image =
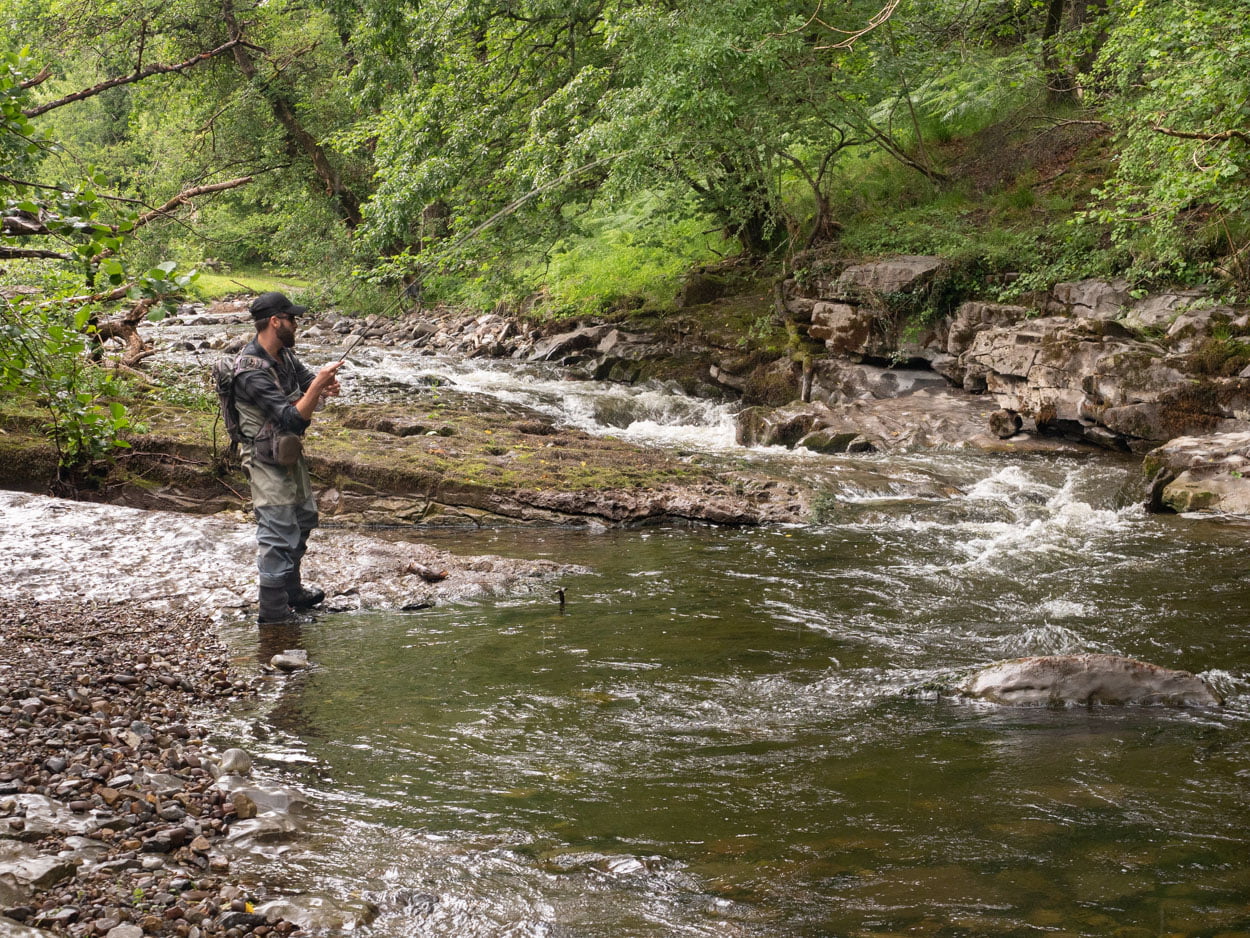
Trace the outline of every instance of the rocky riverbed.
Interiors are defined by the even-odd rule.
[[[74,502],[22,493],[0,493],[0,811],[0,938],[64,935],[121,938],[301,934],[301,928],[358,924],[371,914],[367,904],[345,905],[324,897],[267,896],[264,882],[239,883],[231,875],[231,857],[297,836],[301,795],[248,779],[248,761],[240,751],[219,751],[208,740],[224,710],[248,704],[267,669],[238,671],[215,629],[220,621],[254,616],[254,526],[231,514],[209,518]],[[422,545],[371,538],[349,531],[320,531],[305,566],[310,578],[327,588],[329,608],[416,608],[467,596],[548,588],[551,577],[569,568],[547,562],[457,556]],[[283,635],[262,636],[261,647],[284,653]],[[283,663],[298,668],[298,654]]]
[[[231,670],[228,655],[206,616],[172,610],[157,615],[137,605],[5,600],[0,607],[0,819],[0,937],[25,938],[54,934],[119,938],[297,934],[296,925],[255,913],[265,887],[235,882],[219,846],[240,815],[239,805],[217,783],[221,757],[209,743],[205,718],[252,695],[250,683]]]

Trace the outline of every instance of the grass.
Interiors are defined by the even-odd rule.
[[[693,266],[717,260],[726,252],[723,237],[717,232],[709,233],[710,223],[706,217],[666,218],[659,200],[646,193],[623,205],[602,207],[581,220],[582,234],[565,239],[556,245],[543,269],[532,271],[531,276],[544,282],[549,296],[548,312],[557,317],[590,314],[640,307],[671,308],[683,277]]]
[[[313,285],[311,280],[300,275],[251,270],[216,272],[202,270],[192,287],[192,292],[201,299],[207,301],[241,293],[256,293],[279,291],[293,295],[310,289]]]

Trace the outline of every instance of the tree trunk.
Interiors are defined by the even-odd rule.
[[[1048,0],[1042,39],[1043,71],[1046,77],[1049,98],[1053,103],[1073,99],[1076,90],[1074,80],[1056,54],[1057,41],[1062,29],[1068,0]]]
[[[271,87],[265,87],[262,91],[276,118],[283,127],[291,143],[309,158],[327,193],[333,197],[347,226],[354,229],[363,222],[359,202],[353,193],[345,187],[324,150],[313,136],[302,127],[291,101],[279,91]],[[242,42],[242,31],[234,17],[233,0],[223,0],[223,18],[228,27],[232,41],[236,42],[232,50],[237,65],[244,76],[252,82],[257,79],[257,68],[249,50]]]

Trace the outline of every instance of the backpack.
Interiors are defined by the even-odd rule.
[[[211,366],[211,380],[218,399],[220,412],[230,443],[229,451],[236,455],[240,443],[253,442],[243,434],[235,400],[235,379],[244,372],[254,370],[272,370],[271,364],[264,359],[256,356],[241,354],[232,359],[228,355],[219,359]]]

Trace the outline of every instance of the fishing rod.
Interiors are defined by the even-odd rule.
[[[346,361],[347,357],[366,339],[366,332],[361,332],[344,352],[339,360],[339,363]]]

